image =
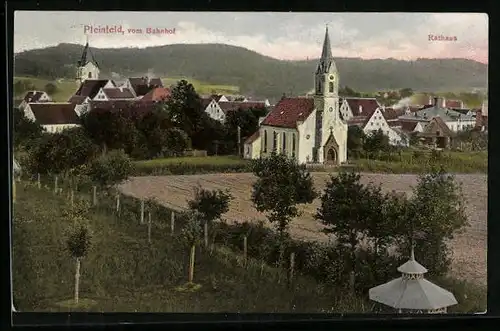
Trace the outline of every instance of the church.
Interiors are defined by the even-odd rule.
[[[321,57],[314,75],[315,85],[313,97],[283,97],[269,114],[260,120],[259,130],[247,139],[244,144],[244,157],[250,159],[268,156],[273,152],[285,154],[296,159],[298,163],[339,165],[347,161],[347,138],[348,126],[340,114],[340,105],[338,92],[339,88],[339,74],[332,55],[331,46],[328,31],[327,27]]]

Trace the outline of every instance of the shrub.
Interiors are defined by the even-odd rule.
[[[121,150],[114,150],[92,161],[88,169],[88,175],[91,179],[93,181],[99,184],[103,187],[108,188],[113,185],[118,184],[127,179],[133,172],[133,164],[130,158]]]

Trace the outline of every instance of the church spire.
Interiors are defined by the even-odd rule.
[[[331,66],[335,66],[331,49],[331,45],[328,30],[328,26],[326,26],[325,38],[324,39],[321,57],[318,66],[318,70],[316,71],[320,72],[325,73],[329,71]]]

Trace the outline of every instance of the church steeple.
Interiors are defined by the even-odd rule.
[[[335,69],[335,65],[331,49],[331,45],[328,30],[328,26],[326,26],[325,38],[324,39],[321,57],[317,68],[317,73],[326,73],[330,72],[330,69]]]
[[[87,79],[98,79],[99,73],[99,67],[90,49],[89,45],[88,36],[80,59],[77,63],[76,82],[80,84]]]

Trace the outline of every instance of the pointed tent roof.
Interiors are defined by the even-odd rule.
[[[87,40],[85,45],[80,59],[77,64],[78,68],[79,67],[85,66],[88,62],[90,62],[88,58],[87,57],[89,53],[95,65],[95,66],[99,68],[99,66],[95,58],[90,49],[89,44],[88,37],[87,35]]]
[[[324,40],[321,57],[318,66],[317,70],[318,74],[320,72],[325,73],[329,71],[331,66],[335,66],[331,49],[331,45],[329,36],[328,31],[328,27],[326,27],[325,37]]]
[[[402,277],[392,280],[387,283],[374,287],[369,290],[369,299],[397,309],[424,310],[434,310],[448,307],[457,304],[457,301],[452,293],[423,278],[423,274],[427,272],[427,269],[414,260],[414,252],[412,248],[411,258],[407,262],[397,269],[402,273]]]

